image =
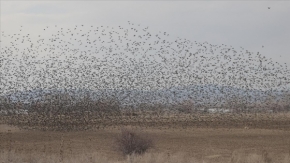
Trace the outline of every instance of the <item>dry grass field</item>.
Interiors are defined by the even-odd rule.
[[[156,117],[149,120],[141,119],[139,115],[125,118],[118,119],[118,123],[112,120],[102,124],[97,125],[91,119],[92,126],[87,130],[43,130],[44,127],[40,127],[41,123],[32,124],[28,127],[19,121],[17,121],[19,128],[8,124],[15,123],[15,121],[7,121],[14,117],[2,117],[0,128],[0,160],[3,162],[10,162],[14,163],[23,162],[35,163],[69,162],[73,163],[82,162],[142,162],[146,163],[153,162],[159,163],[164,162],[224,163],[290,163],[290,132],[289,128],[290,122],[289,114],[264,114],[225,114],[221,115],[215,114],[207,114],[194,117],[194,115],[177,115],[180,117],[169,115]],[[115,141],[121,131],[121,127],[127,127],[134,131],[142,131],[147,133],[154,143],[154,147],[150,149],[143,155],[138,155],[124,156],[116,147]],[[65,117],[63,121],[63,126],[71,124]]]

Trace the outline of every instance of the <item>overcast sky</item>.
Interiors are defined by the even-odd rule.
[[[193,41],[204,42],[206,41],[212,44],[225,44],[230,45],[236,48],[243,47],[248,50],[254,52],[259,52],[263,55],[273,58],[274,61],[290,64],[290,54],[289,50],[290,40],[290,1],[210,1],[125,1],[26,1],[1,1],[1,31],[12,33],[18,30],[21,25],[32,31],[51,25],[70,26],[82,24],[91,25],[105,25],[122,26],[127,25],[127,21],[149,27],[151,31],[161,31],[168,32],[173,37],[185,38]]]

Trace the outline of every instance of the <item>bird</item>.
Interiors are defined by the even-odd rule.
[[[130,105],[135,107],[144,103],[159,103],[176,106],[189,99],[195,99],[199,106],[204,107],[222,105],[227,102],[230,108],[240,108],[245,103],[258,106],[268,94],[273,94],[277,92],[265,90],[280,88],[289,82],[290,77],[287,65],[273,62],[271,58],[264,56],[261,52],[255,53],[241,47],[237,50],[230,45],[223,44],[215,45],[207,41],[201,42],[172,36],[167,32],[159,31],[155,33],[150,31],[149,27],[140,25],[129,21],[127,26],[88,25],[84,24],[67,27],[39,28],[45,30],[46,36],[41,33],[35,33],[27,34],[23,28],[15,33],[8,33],[1,31],[3,46],[1,46],[0,65],[6,73],[1,75],[0,86],[1,90],[0,95],[17,90],[18,99],[24,101],[25,91],[22,92],[18,90],[30,90],[39,94],[46,94],[47,90],[51,94],[56,93],[52,90],[65,90],[77,99],[88,91],[95,95],[94,101],[98,97],[103,98],[114,97],[120,100],[121,105],[126,106]],[[35,97],[30,96],[26,100],[34,101]]]

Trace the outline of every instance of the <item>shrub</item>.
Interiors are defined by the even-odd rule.
[[[138,132],[138,133],[132,131],[128,129],[123,128],[121,129],[121,133],[116,139],[116,143],[118,150],[119,150],[125,155],[137,154],[141,154],[145,153],[148,149],[153,147],[153,142],[151,138],[146,134],[142,132]]]

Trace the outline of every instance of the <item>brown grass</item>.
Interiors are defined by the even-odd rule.
[[[155,146],[140,156],[134,154],[130,157],[124,156],[122,152],[115,149],[115,139],[121,132],[120,128],[89,131],[78,131],[64,132],[29,130],[16,130],[12,132],[10,127],[2,125],[4,128],[0,130],[0,145],[1,161],[5,160],[17,162],[17,159],[23,160],[45,162],[53,161],[56,162],[98,162],[98,160],[103,160],[102,162],[143,162],[171,162],[175,160],[179,160],[184,163],[185,162],[232,163],[255,162],[269,163],[270,162],[285,163],[289,160],[290,138],[290,132],[281,130],[255,129],[220,129],[200,128],[184,129],[180,128],[172,129],[161,129],[155,128],[141,129],[145,132],[153,139]],[[139,130],[134,127],[129,128],[134,131]]]
[[[182,160],[178,162],[198,162],[231,163],[261,162],[262,163],[282,163],[289,162],[290,138],[289,126],[290,122],[290,113],[274,113],[224,114],[209,114],[189,112],[190,113],[167,112],[162,110],[154,111],[141,110],[131,111],[120,111],[118,114],[89,112],[75,113],[73,112],[51,116],[35,113],[27,115],[16,115],[0,116],[0,144],[1,160],[13,162],[13,159],[28,160],[28,162],[33,162],[33,160],[45,162],[97,162],[102,159],[102,162],[170,162],[173,160]],[[127,158],[122,154],[129,154],[133,153],[122,149],[121,151],[115,150],[115,139],[121,131],[120,128],[130,126],[132,130],[141,129],[148,133],[147,137],[153,138],[155,146],[147,151],[143,156],[133,155]]]
[[[21,153],[13,151],[5,151],[0,153],[0,157],[1,163],[60,163],[58,162],[67,163],[216,163],[212,160],[210,161],[205,159],[203,160],[197,159],[190,157],[186,156],[186,154],[182,153],[178,153],[171,155],[164,153],[146,153],[143,155],[128,155],[124,160],[120,161],[112,161],[108,158],[101,155],[97,153],[77,155],[77,156],[72,155],[61,160],[60,156],[54,155],[47,155],[36,153],[31,153],[29,154],[25,153]],[[259,154],[255,153],[247,154],[239,150],[235,150],[229,163],[289,163],[290,159],[289,155],[285,155],[283,160],[279,161],[273,160],[269,161],[269,158],[263,154]],[[217,157],[215,154],[211,158]]]

